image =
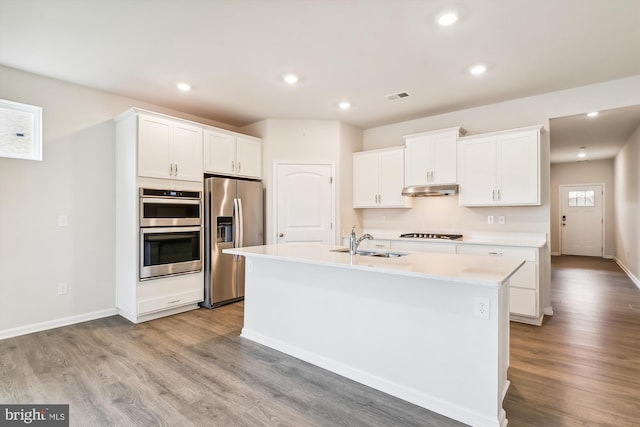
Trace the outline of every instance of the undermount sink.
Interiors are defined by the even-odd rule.
[[[390,258],[395,258],[405,256],[409,253],[397,252],[387,252],[379,251],[363,250],[359,250],[355,253],[358,255],[365,256],[377,257]],[[349,248],[340,248],[338,249],[332,249],[331,252],[349,253]]]

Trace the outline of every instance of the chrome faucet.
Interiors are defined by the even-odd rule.
[[[358,238],[355,233],[355,229],[356,227],[355,224],[352,228],[350,236],[350,240],[349,251],[350,255],[354,255],[357,253],[358,247],[363,240],[368,239],[370,240],[375,238],[373,236],[367,233]]]

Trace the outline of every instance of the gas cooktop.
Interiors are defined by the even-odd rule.
[[[418,238],[435,239],[454,240],[461,239],[464,235],[454,234],[450,234],[428,233],[408,233],[399,235],[402,238]]]

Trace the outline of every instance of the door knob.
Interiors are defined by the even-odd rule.
[[[284,237],[284,233],[279,233],[279,237],[282,238]]]

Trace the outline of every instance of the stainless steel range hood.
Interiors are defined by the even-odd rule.
[[[458,191],[458,184],[449,184],[447,185],[437,185],[415,186],[411,186],[405,187],[402,191],[402,196],[417,197],[445,196],[452,195],[456,195]]]

